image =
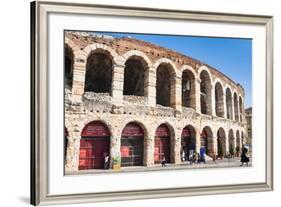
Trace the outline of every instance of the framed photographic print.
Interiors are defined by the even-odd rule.
[[[201,12],[197,11],[165,10],[154,8],[140,8],[37,1],[31,3],[31,95],[31,127],[31,201],[32,205],[108,201],[243,192],[264,191],[273,190],[273,125],[272,121],[273,107],[272,58],[273,44],[273,17],[267,16]]]

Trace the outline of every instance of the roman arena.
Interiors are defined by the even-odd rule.
[[[146,42],[128,37],[116,38],[109,36],[94,35],[90,33],[67,31],[65,35],[64,59],[65,86],[65,172],[76,172],[80,170],[104,168],[104,155],[108,154],[111,162],[122,167],[141,166],[157,166],[164,157],[168,163],[180,164],[182,151],[194,150],[198,152],[201,147],[205,147],[207,156],[220,153],[228,154],[230,149],[241,150],[243,144],[246,140],[246,126],[244,108],[244,101],[245,93],[243,87],[229,78],[218,70],[206,64],[175,51]]]

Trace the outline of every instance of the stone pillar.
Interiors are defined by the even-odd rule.
[[[224,114],[224,118],[227,119],[227,103],[226,94],[227,93],[223,92],[223,102]]]
[[[72,101],[75,102],[81,102],[82,100],[82,96],[84,92],[85,83],[86,69],[86,61],[83,59],[75,59],[75,61],[73,67],[73,73],[72,92]]]
[[[211,112],[212,116],[216,116],[216,107],[215,92],[215,87],[211,85],[211,106],[212,114]]]
[[[154,134],[150,133],[149,132],[147,137],[145,137],[144,144],[144,165],[147,166],[153,166],[154,164],[154,144],[155,146],[154,139]]]
[[[111,163],[114,160],[120,160],[121,163],[121,137],[114,134],[111,136],[110,143],[110,153]]]
[[[229,154],[229,138],[227,135],[225,138],[225,154]]]
[[[242,108],[241,120],[240,120],[242,123],[246,120],[245,117],[244,102],[244,101],[241,97],[242,102],[241,100],[242,104],[241,108]]]
[[[201,132],[199,127],[197,130],[196,128],[196,149],[195,149],[197,153],[199,153],[201,145]]]
[[[200,79],[195,79],[195,96],[196,96],[195,98],[196,112],[201,114],[201,107],[200,94],[201,96],[200,87],[200,81],[201,83]]]
[[[181,77],[177,77],[175,73],[174,75],[171,75],[172,80],[171,81],[172,84],[171,85],[170,98],[171,96],[171,106],[175,109],[179,110],[180,112],[182,109],[182,82]]]
[[[234,100],[234,96],[232,96],[231,99],[232,103],[231,101],[232,107],[232,112],[231,110],[232,116],[232,120],[235,120],[235,107]]]
[[[239,101],[239,97],[238,95],[237,101],[237,105],[238,111],[237,109],[238,113],[238,122],[242,121],[240,119],[240,106]]]
[[[123,104],[123,92],[124,74],[124,65],[119,65],[115,64],[113,67],[112,82],[112,94],[113,104],[119,106]]]
[[[80,142],[81,136],[80,137],[80,132],[79,130],[75,130],[73,131],[69,131],[68,134],[67,141],[68,139],[67,148],[65,163],[65,171],[68,172],[74,172],[78,171],[79,163]]]
[[[174,155],[173,153],[174,160],[173,160],[175,164],[180,164],[181,162],[181,156],[180,152],[181,148],[181,141],[180,132],[176,132],[173,144],[172,143],[173,149]]]
[[[218,143],[217,139],[218,139],[215,135],[213,138],[213,151],[215,155],[218,155]]]
[[[152,67],[149,67],[145,72],[145,77],[144,84],[145,90],[144,88],[145,97],[147,97],[147,101],[149,106],[154,107],[156,106],[156,69]]]

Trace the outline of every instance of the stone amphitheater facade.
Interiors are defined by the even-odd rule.
[[[231,147],[241,149],[246,137],[246,130],[244,106],[244,90],[242,86],[236,83],[225,75],[210,66],[192,58],[174,51],[146,42],[128,37],[116,38],[95,35],[91,33],[75,32],[67,31],[65,35],[65,133],[66,140],[65,171],[70,172],[78,171],[81,160],[81,148],[82,132],[86,125],[97,122],[104,125],[108,129],[109,149],[110,160],[122,156],[122,132],[127,125],[131,124],[139,126],[143,132],[143,147],[141,160],[142,166],[155,166],[155,134],[159,126],[164,126],[168,128],[169,136],[169,162],[177,164],[182,163],[181,156],[183,148],[183,132],[186,128],[193,140],[194,150],[198,152],[202,146],[206,147],[207,155],[218,154],[218,147],[222,148],[223,154],[228,154]]]

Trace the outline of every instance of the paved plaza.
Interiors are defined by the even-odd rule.
[[[121,167],[123,168],[117,170],[111,169],[107,169],[87,170],[83,170],[76,172],[68,173],[65,175],[71,175],[92,174],[106,173],[133,172],[148,172],[153,171],[174,170],[195,169],[200,169],[221,168],[234,168],[232,167],[241,168],[247,168],[247,165],[245,164],[241,167],[240,157],[236,157],[238,158],[234,158],[228,159],[226,158],[222,160],[217,160],[214,163],[211,159],[207,160],[205,164],[203,163],[196,163],[190,164],[190,162],[183,162],[180,164],[171,164],[167,163],[165,168],[160,165],[156,165],[151,167],[138,166],[128,167]],[[251,158],[249,164],[248,162],[248,167],[252,167]]]

